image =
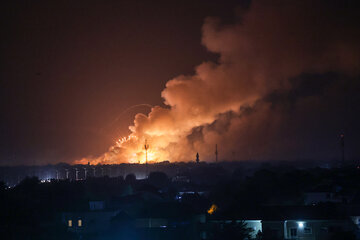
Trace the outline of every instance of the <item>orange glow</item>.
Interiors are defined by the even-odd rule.
[[[89,161],[91,165],[102,164],[108,164],[131,163],[135,163],[144,164],[146,161],[146,155],[144,145],[144,137],[140,138],[134,135],[129,135],[129,136],[118,139],[113,146],[110,147],[108,151],[101,156],[96,158],[85,158],[75,161],[75,164],[87,164]],[[160,147],[162,144],[159,139],[152,140],[150,137],[149,146],[147,151],[147,155],[148,163],[154,163],[163,161],[168,159],[168,154],[163,150]]]
[[[208,209],[207,213],[211,215],[215,212],[216,212],[218,208],[216,204],[212,204],[210,208],[211,209]]]

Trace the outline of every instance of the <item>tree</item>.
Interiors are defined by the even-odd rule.
[[[151,184],[155,186],[160,188],[164,187],[168,184],[169,180],[167,175],[165,173],[161,172],[151,172],[149,175],[148,179],[150,183]]]
[[[128,183],[132,183],[136,182],[136,177],[133,173],[129,173],[131,174],[126,175],[125,181]]]
[[[246,240],[251,239],[251,235],[250,234],[253,230],[247,227],[247,224],[243,221],[237,222],[239,221],[233,221],[229,224],[226,224],[222,227],[213,229],[213,236],[209,239],[216,240],[231,240],[235,239],[242,240]]]
[[[345,231],[337,231],[332,234],[331,240],[355,240],[356,238],[356,237],[353,232]]]
[[[6,182],[0,181],[0,193],[4,192],[5,191],[7,187],[5,183]]]

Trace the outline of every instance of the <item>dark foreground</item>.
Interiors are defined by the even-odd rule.
[[[109,170],[109,166],[100,167],[91,174],[83,172],[61,173],[59,169],[51,169],[51,178],[28,177],[13,185],[2,182],[0,186],[0,239],[135,239],[271,239],[336,240],[343,239],[359,239],[360,209],[360,170],[355,166],[336,168],[307,167],[302,169],[282,164],[275,165],[260,164],[249,167],[239,165],[213,164],[167,164],[158,167],[150,166],[148,178],[144,168],[131,170],[137,171],[136,175],[145,174],[144,179],[137,179],[134,174],[128,173],[120,175],[121,171]]]

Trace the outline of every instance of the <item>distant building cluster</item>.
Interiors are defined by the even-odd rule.
[[[0,236],[20,235],[11,239],[24,239],[21,231],[11,232],[15,229],[36,229],[38,236],[46,233],[48,228],[64,239],[89,240],[118,239],[135,239],[166,240],[170,239],[209,240],[225,239],[256,240],[351,240],[360,239],[360,169],[355,166],[349,166],[342,168],[297,168],[283,164],[275,165],[256,163],[223,162],[210,164],[194,161],[190,163],[171,163],[151,164],[147,166],[134,164],[88,166],[90,165],[69,165],[22,168],[12,168],[7,174],[35,169],[40,177],[48,171],[53,175],[44,179],[26,178],[12,187],[3,183],[0,187],[0,200],[7,204],[1,210],[5,216],[13,216],[7,223],[0,222]]]

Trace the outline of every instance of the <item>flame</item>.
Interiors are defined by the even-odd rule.
[[[138,137],[133,134],[128,135],[130,136],[120,138],[116,140],[114,145],[110,147],[108,151],[101,156],[96,158],[85,158],[75,161],[75,164],[86,164],[90,163],[91,165],[102,164],[108,164],[131,163],[137,163],[142,164],[146,163],[145,137]],[[152,140],[150,136],[150,140],[147,140],[149,144],[147,151],[147,159],[148,163],[154,163],[163,161],[169,158],[167,152],[160,148],[161,144],[157,139]]]

